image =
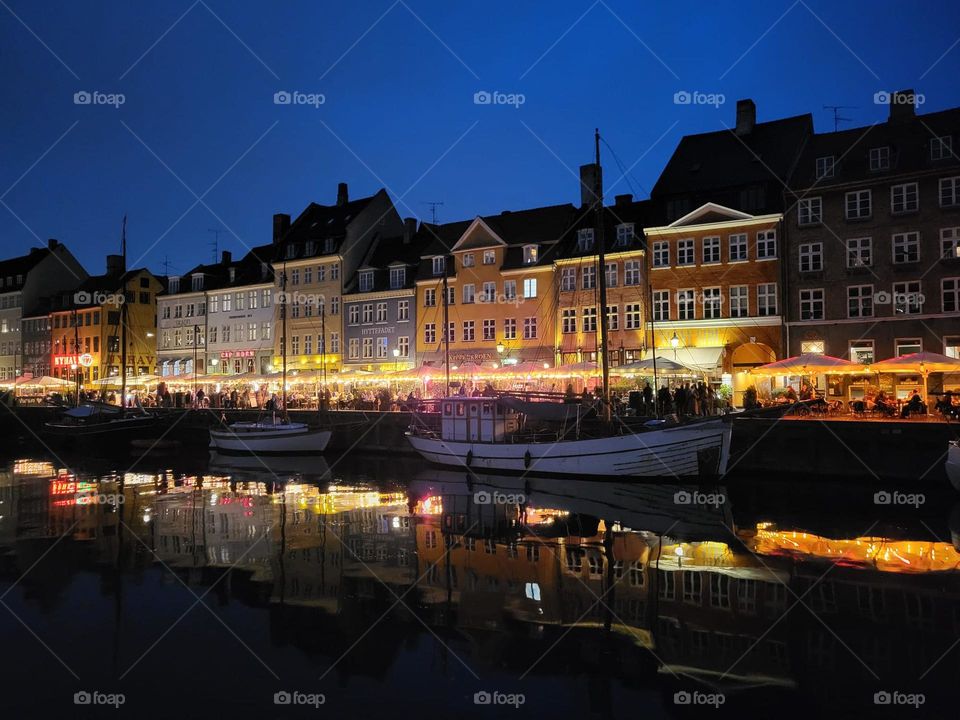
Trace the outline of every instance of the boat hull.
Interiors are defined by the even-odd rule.
[[[112,419],[107,421],[87,422],[52,422],[44,425],[43,432],[45,436],[56,441],[69,442],[108,440],[125,442],[134,439],[154,436],[164,424],[163,419],[152,416],[131,416],[129,417]]]
[[[719,476],[725,472],[729,458],[731,424],[720,420],[603,438],[552,442],[478,443],[446,440],[412,434],[408,438],[413,448],[427,460],[438,465],[469,468],[478,471],[485,471],[578,477],[584,476],[674,478]]]
[[[960,442],[951,442],[948,449],[947,459],[945,465],[946,473],[954,489],[960,491]]]
[[[304,425],[293,425],[288,427],[280,426],[272,428],[250,426],[230,427],[210,431],[210,449],[222,454],[253,454],[260,455],[283,454],[306,454],[323,452],[329,443],[332,434],[331,430],[314,430]]]

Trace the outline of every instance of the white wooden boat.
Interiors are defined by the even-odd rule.
[[[651,426],[638,427],[599,437],[584,437],[579,416],[572,418],[573,428],[568,423],[556,433],[530,434],[521,429],[524,413],[517,412],[512,398],[457,398],[443,400],[440,433],[415,426],[407,434],[412,447],[431,463],[483,471],[574,476],[677,478],[720,476],[725,472],[729,459],[731,424],[719,418],[672,425],[661,423]],[[561,409],[569,414],[577,414],[579,406],[548,403],[524,403],[519,406],[533,413],[538,405],[551,412]]]
[[[276,418],[272,418],[251,422],[236,422],[223,428],[210,430],[210,449],[220,453],[251,454],[260,455],[321,453],[327,446],[333,433],[328,429],[311,429],[306,423],[290,422]]]
[[[948,448],[947,459],[945,465],[946,473],[954,489],[960,491],[960,441],[951,441]]]

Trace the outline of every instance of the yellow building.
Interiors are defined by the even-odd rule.
[[[425,363],[441,366],[444,361],[444,311],[443,290],[445,272],[448,297],[447,315],[451,368],[466,362],[512,364],[530,361],[552,367],[555,360],[555,339],[557,296],[553,275],[559,243],[573,220],[573,205],[558,205],[477,218],[472,221],[437,226],[423,225],[423,231],[434,234],[435,240],[422,257],[417,280],[417,365]]]

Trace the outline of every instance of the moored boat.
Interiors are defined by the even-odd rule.
[[[236,422],[218,429],[210,429],[210,449],[222,454],[232,453],[264,455],[277,454],[298,454],[319,453],[326,449],[332,434],[331,430],[321,429],[311,429],[306,423],[290,422],[284,418],[273,417],[251,422]]]
[[[949,443],[945,467],[947,475],[954,489],[960,491],[960,441],[954,440]]]

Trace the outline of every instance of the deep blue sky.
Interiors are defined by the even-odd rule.
[[[446,0],[363,0],[359,2],[183,0],[147,3],[124,0],[1,0],[0,5],[0,197],[0,255],[9,256],[51,236],[66,241],[91,272],[102,272],[104,253],[116,251],[122,215],[127,214],[131,258],[160,271],[167,256],[174,274],[211,258],[212,229],[220,229],[220,247],[238,253],[269,240],[273,212],[299,213],[309,201],[333,203],[337,181],[348,181],[353,198],[387,186],[402,215],[430,218],[426,201],[443,201],[441,221],[578,199],[577,182],[569,172],[592,157],[592,129],[597,125],[630,172],[631,187],[606,153],[606,182],[611,194],[633,191],[646,196],[681,135],[732,126],[736,98],[754,97],[760,121],[813,111],[818,131],[833,129],[827,104],[858,106],[842,112],[858,126],[881,120],[887,111],[872,102],[875,91],[912,87],[925,95],[924,112],[960,105],[960,44],[960,2],[838,2],[826,0],[701,3],[570,0],[463,3]],[[473,94],[481,89],[525,94],[523,107],[474,105]],[[274,105],[278,89],[325,94],[323,107]],[[674,105],[675,91],[723,93],[727,103],[719,107]],[[125,94],[121,108],[73,104],[79,90]],[[188,213],[198,196],[225,174],[212,191]]]

